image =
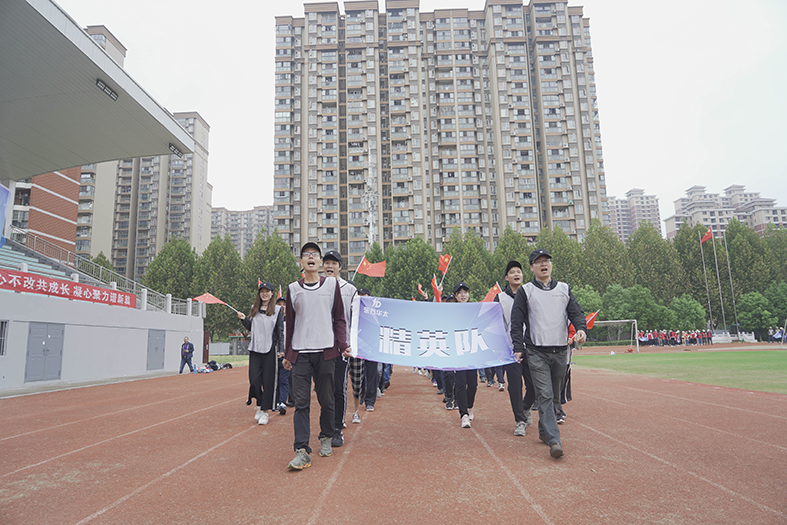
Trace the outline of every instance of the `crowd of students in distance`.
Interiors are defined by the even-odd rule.
[[[352,423],[360,423],[360,404],[364,405],[366,414],[373,411],[377,400],[390,385],[391,366],[355,358],[349,345],[352,301],[359,295],[369,295],[369,291],[341,278],[342,258],[337,251],[322,252],[317,244],[309,242],[301,247],[300,265],[303,269],[303,278],[288,285],[285,297],[273,300],[274,284],[262,282],[248,315],[239,312],[238,317],[251,336],[249,347],[249,406],[256,399],[255,420],[261,425],[268,424],[270,410],[285,416],[288,406],[296,408],[293,418],[295,458],[287,464],[289,470],[301,470],[311,465],[310,428],[310,405],[313,391],[320,406],[319,457],[332,456],[332,448],[344,445],[343,431],[348,407],[348,378],[351,384],[353,404]],[[510,261],[505,270],[506,289],[494,299],[502,305],[505,326],[517,362],[505,366],[484,370],[433,371],[425,373],[442,394],[446,410],[458,409],[462,428],[470,428],[475,417],[473,411],[479,376],[491,387],[496,376],[499,391],[504,391],[507,376],[509,396],[515,421],[514,435],[524,436],[527,425],[532,424],[531,408],[539,411],[538,438],[550,448],[550,456],[558,458],[564,455],[558,425],[566,420],[560,403],[570,399],[568,331],[569,321],[576,327],[575,342],[581,344],[587,338],[584,314],[566,284],[552,279],[552,256],[541,248],[530,254],[530,269],[536,277],[531,282],[523,283],[523,269],[518,261]],[[459,282],[444,302],[468,303],[470,288],[465,282]]]
[[[690,346],[713,345],[711,330],[694,330],[686,331],[661,329],[663,330],[656,330],[638,331],[638,338],[640,343],[649,346]]]

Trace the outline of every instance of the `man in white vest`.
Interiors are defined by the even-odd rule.
[[[564,455],[556,415],[560,400],[561,386],[566,373],[568,350],[568,325],[572,322],[576,330],[575,341],[580,345],[586,340],[586,322],[583,312],[566,283],[552,280],[552,257],[545,249],[537,249],[530,254],[529,261],[531,270],[535,276],[533,280],[521,286],[515,296],[511,317],[511,335],[515,356],[519,359],[527,359],[535,389],[539,412],[539,438],[550,447],[550,453],[553,458],[559,458]]]

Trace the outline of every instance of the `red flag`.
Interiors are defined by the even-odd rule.
[[[282,297],[282,292],[281,285],[279,285],[278,295],[277,296],[277,300]]]
[[[427,292],[424,291],[421,284],[419,282],[418,284],[418,289],[420,294],[427,300],[428,300],[428,296]]]
[[[415,298],[411,296],[412,301],[416,301],[416,299]]]
[[[586,315],[586,319],[587,329],[589,330],[593,328],[594,322],[599,314],[600,310],[593,313]],[[576,332],[572,322],[569,325],[569,342],[572,341]]]
[[[358,268],[357,273],[369,276],[376,277],[385,277],[386,261],[377,263],[370,263],[364,256]]]
[[[436,301],[437,302],[442,302],[442,295],[438,287],[438,285],[436,281],[436,277],[434,274],[432,279],[431,284]]]
[[[208,304],[227,304],[209,293],[204,294],[194,298],[194,300],[202,302]]]
[[[496,283],[490,290],[485,297],[481,302],[493,302],[495,297],[500,293],[502,293],[502,289],[498,283]]]
[[[439,271],[444,274],[446,273],[448,266],[449,266],[452,259],[452,255],[445,254],[439,257]]]
[[[701,239],[701,244],[710,239],[714,236],[710,227],[708,227],[708,229],[704,236]]]
[[[258,289],[261,286],[262,282],[260,278],[258,276]]]

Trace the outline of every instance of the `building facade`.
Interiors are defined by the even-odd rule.
[[[730,220],[734,218],[745,224],[762,236],[769,225],[787,228],[787,207],[777,207],[775,199],[763,198],[756,192],[746,192],[744,185],[732,185],[725,189],[723,194],[705,192],[706,187],[697,185],[686,190],[686,196],[675,201],[675,214],[665,220],[667,239],[673,239],[684,222],[691,227],[699,223],[711,228],[715,237],[721,236]]]
[[[211,239],[229,235],[236,249],[241,257],[245,257],[248,250],[261,231],[266,235],[273,231],[273,206],[256,206],[252,210],[240,211],[234,211],[221,207],[212,207],[211,220]]]
[[[439,250],[452,231],[474,229],[492,251],[507,226],[533,239],[541,228],[561,227],[571,237],[582,240],[593,217],[608,223],[606,188],[589,25],[580,8],[561,2],[523,3],[489,0],[483,10],[449,9],[421,13],[418,0],[386,0],[384,14],[375,1],[344,1],[344,14],[335,2],[304,4],[305,18],[276,17],[274,225],[294,249],[307,240],[320,242],[325,249],[338,249],[350,266],[357,264],[373,240],[385,247],[419,236]]]
[[[609,197],[609,210],[610,226],[618,237],[625,243],[633,232],[638,228],[642,221],[649,222],[661,233],[661,223],[658,199],[655,195],[646,195],[643,189],[633,189],[626,192],[626,199],[618,199],[612,196]]]

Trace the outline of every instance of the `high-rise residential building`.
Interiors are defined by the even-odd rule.
[[[658,198],[653,195],[645,195],[643,189],[631,189],[626,194],[626,199],[618,199],[612,196],[609,197],[609,210],[610,226],[621,241],[626,242],[631,234],[639,227],[642,221],[649,222],[661,233],[661,224]]]
[[[769,225],[787,228],[787,207],[777,207],[774,199],[764,198],[757,192],[746,192],[744,185],[732,185],[725,189],[724,194],[707,193],[705,186],[694,185],[686,191],[686,196],[675,201],[675,214],[665,219],[667,238],[673,239],[684,222],[691,227],[697,224],[702,224],[710,228],[714,235],[718,237],[722,234],[730,220],[734,218],[745,224],[761,235],[765,232]]]
[[[252,210],[234,211],[221,207],[212,207],[211,220],[211,239],[222,237],[229,234],[234,245],[241,257],[245,257],[248,250],[261,231],[266,235],[270,234],[274,229],[272,217],[273,206],[256,206]]]
[[[593,217],[608,223],[606,188],[589,25],[581,9],[559,1],[534,3],[488,0],[483,10],[451,9],[421,12],[418,0],[387,0],[381,13],[377,1],[346,1],[343,14],[336,2],[304,4],[305,18],[276,17],[274,224],[295,249],[306,240],[319,241],[325,249],[339,249],[351,267],[358,263],[372,240],[385,246],[420,236],[439,250],[454,229],[475,230],[491,251],[507,226],[533,239],[541,228],[560,227],[574,239],[582,239]]]
[[[176,152],[172,155],[123,159],[118,162],[115,188],[112,251],[112,264],[116,271],[131,279],[140,280],[148,265],[170,237],[175,236],[185,239],[201,254],[210,241],[210,222],[212,187],[207,181],[208,167],[208,146],[209,126],[197,112],[173,113],[174,118],[195,140],[195,151],[192,155]]]

